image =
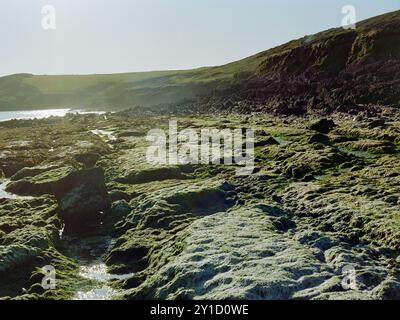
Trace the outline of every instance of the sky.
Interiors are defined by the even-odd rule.
[[[237,60],[297,38],[330,28],[340,26],[343,18],[342,7],[346,5],[354,5],[358,21],[381,14],[400,9],[400,0],[45,0],[0,0],[0,75],[19,73],[48,74],[83,74],[186,69],[204,66],[220,65]],[[55,29],[44,29],[41,22],[48,21],[46,13],[42,13],[42,7],[50,4],[55,10]]]

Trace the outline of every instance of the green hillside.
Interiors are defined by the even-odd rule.
[[[306,46],[313,46],[318,49],[319,45],[324,42],[337,39],[347,34],[360,34],[376,28],[383,28],[394,21],[400,20],[400,10],[360,22],[357,26],[356,31],[339,28],[332,29],[310,36],[304,37],[239,61],[216,67],[206,67],[197,69],[180,71],[163,71],[111,74],[75,75],[42,75],[20,74],[0,77],[0,110],[10,110],[67,107],[105,109],[125,108],[137,105],[154,105],[164,103],[176,103],[186,99],[190,99],[198,95],[203,95],[236,81],[241,81],[250,77],[255,77],[266,73],[279,71],[290,64],[297,65],[297,61],[292,59],[291,54],[296,49]],[[315,59],[320,65],[331,64],[331,60]],[[399,44],[391,44],[393,50],[398,50]],[[364,50],[368,54],[368,44]],[[354,57],[358,59],[364,57]]]

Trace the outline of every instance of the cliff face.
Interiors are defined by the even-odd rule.
[[[283,73],[297,75],[309,71],[325,71],[334,73],[342,71],[351,66],[358,64],[365,65],[371,63],[392,60],[398,60],[400,56],[400,13],[394,13],[389,15],[391,19],[388,21],[384,20],[379,24],[379,17],[375,18],[370,21],[367,20],[358,27],[359,29],[347,31],[342,29],[336,29],[311,36],[304,37],[301,44],[288,50],[270,56],[260,65],[259,70],[260,74],[271,73]]]
[[[400,11],[361,22],[355,30],[334,29],[300,39],[295,46],[287,47],[283,50],[275,50],[273,54],[266,52],[264,61],[260,63],[254,77],[228,86],[221,90],[208,101],[208,108],[218,109],[217,104],[222,104],[226,107],[240,112],[259,111],[275,112],[281,114],[328,113],[335,111],[342,111],[356,114],[362,110],[373,113],[376,107],[398,107],[400,103]],[[229,101],[228,106],[224,101],[229,95]]]

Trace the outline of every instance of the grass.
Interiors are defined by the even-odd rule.
[[[124,73],[114,74],[70,75],[41,75],[19,74],[4,77],[0,77],[0,110],[13,110],[51,108],[67,108],[120,109],[140,105],[156,105],[162,103],[176,103],[207,93],[217,88],[221,84],[228,84],[273,71],[270,66],[299,64],[295,61],[286,61],[287,54],[293,50],[307,45],[316,47],[329,41],[336,41],[335,39],[346,33],[366,34],[372,30],[390,28],[395,28],[394,22],[399,20],[400,10],[359,22],[355,31],[336,28],[301,38],[235,62],[220,66],[199,68],[197,69]],[[328,68],[338,61],[326,61],[325,56],[321,56],[316,62]],[[381,50],[396,50],[385,47]],[[368,52],[357,58],[363,58]]]

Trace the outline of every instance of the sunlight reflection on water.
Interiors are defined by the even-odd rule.
[[[100,111],[86,111],[66,109],[47,109],[43,110],[37,110],[15,111],[0,111],[0,121],[6,121],[14,119],[41,119],[51,117],[51,116],[62,117],[69,113],[88,114],[103,114],[106,112]]]
[[[57,116],[62,117],[66,115],[70,110],[71,109],[50,109],[46,110],[42,110],[20,111],[4,111],[0,112],[0,121],[5,121],[13,119],[32,119],[36,118],[39,119],[46,118],[52,116]]]

